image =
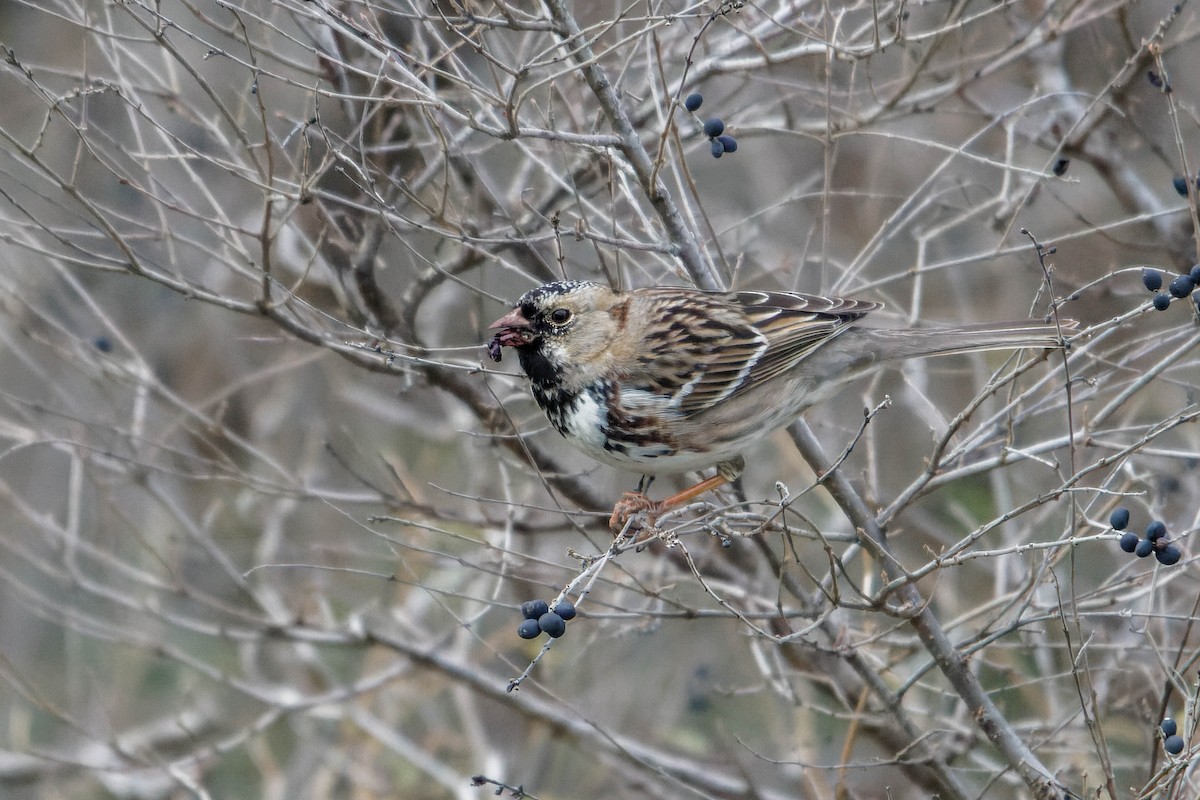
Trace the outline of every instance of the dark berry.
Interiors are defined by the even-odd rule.
[[[1161,311],[1165,311],[1169,307],[1171,300],[1170,296],[1163,293],[1158,293],[1153,299],[1152,304],[1155,309]]]
[[[1191,294],[1195,288],[1196,284],[1189,275],[1178,275],[1170,284],[1168,288],[1170,293],[1177,298],[1184,298]]]
[[[554,612],[558,614],[564,621],[569,621],[576,617],[577,613],[573,604],[567,600],[563,600],[554,606]]]
[[[1186,197],[1188,193],[1188,179],[1184,176],[1176,176],[1173,180],[1173,184],[1176,191],[1179,195]]]
[[[699,93],[692,93],[687,96],[684,102],[685,108],[690,112],[695,112],[700,108],[703,102],[703,96]]]
[[[1153,541],[1160,538],[1166,534],[1166,528],[1164,523],[1159,520],[1154,520],[1146,528],[1145,536],[1147,540]]]
[[[724,152],[731,153],[735,152],[738,146],[737,141],[732,136],[726,135],[717,136],[717,141],[722,145]]]
[[[1152,292],[1156,292],[1162,287],[1163,281],[1163,277],[1161,272],[1157,270],[1149,268],[1145,268],[1142,272],[1142,281],[1147,290]]]
[[[1177,755],[1183,751],[1185,744],[1183,738],[1178,735],[1167,736],[1164,742],[1164,750],[1170,754]]]
[[[1119,545],[1122,550],[1128,553],[1134,553],[1137,548],[1139,541],[1139,537],[1134,532],[1126,532],[1119,538]]]
[[[1118,507],[1110,514],[1110,526],[1115,530],[1124,530],[1127,526],[1130,520],[1130,513],[1128,509],[1124,507]]]
[[[718,139],[712,139],[710,146],[710,152],[714,158],[721,158],[726,150]]]
[[[101,336],[96,338],[94,341],[95,348],[101,352],[106,353],[111,352],[112,348],[112,341],[106,337]]]
[[[1165,737],[1166,736],[1174,736],[1177,732],[1177,727],[1176,723],[1173,719],[1168,717],[1162,720],[1160,727]]]
[[[711,118],[704,123],[704,134],[710,138],[715,138],[719,136],[724,132],[725,126],[723,122],[720,118]]]
[[[1193,265],[1188,273],[1192,280],[1194,284],[1200,285],[1200,264],[1195,264],[1197,265]]]
[[[525,619],[536,620],[550,610],[547,602],[543,600],[533,600],[522,603],[520,607],[522,615]]]
[[[1064,158],[1059,158],[1052,167],[1052,173],[1056,176],[1060,177],[1066,173],[1070,163],[1070,159]]]
[[[525,619],[519,626],[517,631],[519,636],[524,639],[532,639],[536,638],[540,635],[541,631],[538,620],[534,619]]]
[[[1148,557],[1154,550],[1154,542],[1144,539],[1138,542],[1135,549],[1135,553],[1137,557],[1142,558]]]
[[[1148,72],[1147,77],[1151,85],[1165,93],[1172,93],[1172,88],[1169,82],[1152,70]]]
[[[1169,544],[1160,550],[1157,550],[1155,554],[1158,562],[1166,566],[1171,566],[1179,562],[1182,556],[1180,549],[1175,544]]]
[[[558,614],[553,612],[548,612],[539,617],[536,623],[540,628],[543,631],[553,638],[557,638],[561,636],[565,633],[566,624],[562,617]]]

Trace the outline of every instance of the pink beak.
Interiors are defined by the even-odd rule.
[[[493,339],[503,346],[518,346],[526,344],[533,339],[530,323],[521,313],[519,308],[515,308],[507,314],[490,325],[488,330],[500,329]]]

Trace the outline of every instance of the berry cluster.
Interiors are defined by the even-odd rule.
[[[1191,295],[1200,281],[1200,264],[1195,264],[1189,272],[1178,275],[1170,281],[1167,292],[1161,291],[1165,277],[1161,271],[1151,268],[1145,268],[1142,272],[1142,283],[1151,292],[1155,293],[1152,303],[1155,309],[1162,311],[1166,310],[1172,302],[1172,298],[1183,299]],[[1200,296],[1196,296],[1195,301],[1200,311]]]
[[[736,152],[738,146],[737,141],[731,136],[724,134],[725,126],[721,118],[713,117],[703,123],[703,130],[705,135],[710,141],[711,154],[715,158],[720,158],[723,154]],[[692,93],[685,98],[684,107],[690,112],[695,112],[702,106],[703,98],[700,93]]]
[[[521,603],[520,610],[525,620],[519,625],[517,632],[522,639],[535,639],[543,632],[555,639],[565,634],[566,622],[576,617],[576,610],[573,604],[566,600],[562,600],[551,609],[545,600],[532,600]]]
[[[1124,552],[1136,554],[1140,558],[1145,558],[1153,553],[1159,562],[1165,566],[1170,566],[1178,563],[1182,556],[1181,550],[1174,544],[1167,541],[1165,524],[1160,520],[1154,520],[1146,527],[1145,538],[1140,539],[1134,532],[1126,532],[1119,538],[1119,545]],[[1110,516],[1110,525],[1114,530],[1122,531],[1129,525],[1130,513],[1126,507],[1117,507]]]
[[[1163,735],[1163,746],[1165,751],[1172,755],[1177,755],[1181,753],[1185,746],[1184,739],[1177,732],[1177,724],[1172,718],[1168,717],[1163,719],[1160,725],[1160,729]]]

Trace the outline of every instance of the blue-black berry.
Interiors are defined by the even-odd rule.
[[[1192,266],[1188,274],[1192,279],[1194,284],[1200,285],[1200,263]]]
[[[1172,718],[1168,717],[1162,720],[1160,727],[1165,737],[1166,736],[1174,736],[1177,732],[1177,724]]]
[[[1170,296],[1164,293],[1160,293],[1155,295],[1152,302],[1153,307],[1157,310],[1164,311],[1169,307],[1171,300]]]
[[[95,338],[94,343],[95,348],[101,352],[106,353],[111,352],[112,348],[112,344],[111,340],[103,336]]]
[[[553,609],[565,622],[575,618],[577,613],[573,604],[566,600],[562,600]]]
[[[1185,744],[1183,738],[1178,735],[1167,736],[1164,742],[1164,750],[1172,755],[1177,755],[1183,751]]]
[[[1191,294],[1196,285],[1189,274],[1180,275],[1173,279],[1168,288],[1170,293],[1177,298],[1184,298]]]
[[[699,93],[692,93],[687,96],[684,102],[685,108],[690,112],[695,112],[700,108],[703,102],[703,96]]]
[[[726,150],[718,139],[713,139],[710,144],[710,152],[714,158],[721,158]]]
[[[1182,196],[1186,197],[1188,193],[1188,177],[1180,175],[1173,178],[1173,185],[1177,193]]]
[[[1150,268],[1144,268],[1142,271],[1142,281],[1147,290],[1153,292],[1157,292],[1163,286],[1163,277],[1160,271]]]
[[[558,614],[553,612],[547,612],[538,619],[536,624],[546,633],[553,638],[557,638],[561,636],[565,633],[566,624],[562,617]]]
[[[536,620],[541,616],[549,611],[549,607],[547,602],[543,600],[533,600],[522,603],[520,607],[522,615],[525,619],[531,619]]]
[[[1154,520],[1147,526],[1145,534],[1146,539],[1152,541],[1160,538],[1166,534],[1166,525],[1160,520]]]
[[[704,123],[704,134],[712,140],[719,136],[724,132],[725,126],[723,122],[720,118],[711,118]]]
[[[732,136],[726,135],[717,136],[717,140],[722,146],[725,153],[732,153],[736,151],[738,147],[737,141]]]
[[[1130,513],[1128,509],[1122,506],[1114,509],[1110,516],[1110,526],[1115,530],[1124,530],[1127,526],[1130,520]]]
[[[1136,557],[1143,558],[1150,556],[1154,551],[1154,543],[1146,538],[1138,542],[1135,549]]]
[[[1134,532],[1126,532],[1119,538],[1119,545],[1122,550],[1128,553],[1134,553],[1137,548],[1139,541],[1139,537]]]
[[[1056,176],[1060,177],[1066,173],[1070,163],[1070,159],[1066,158],[1059,158],[1052,167],[1052,173]]]
[[[540,635],[541,629],[537,619],[524,619],[517,630],[519,636],[524,639],[533,639]]]
[[[1158,561],[1165,566],[1171,566],[1179,562],[1182,556],[1180,549],[1175,544],[1168,544],[1160,550],[1157,550],[1155,554]]]

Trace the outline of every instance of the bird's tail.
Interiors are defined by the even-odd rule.
[[[875,347],[869,348],[890,359],[919,358],[989,350],[1046,349],[1059,349],[1066,346],[1065,336],[1078,325],[1074,320],[1063,320],[1057,325],[1034,321],[995,323],[950,327],[933,327],[926,329],[909,329],[899,332],[884,329],[858,328],[852,331],[873,340]]]

